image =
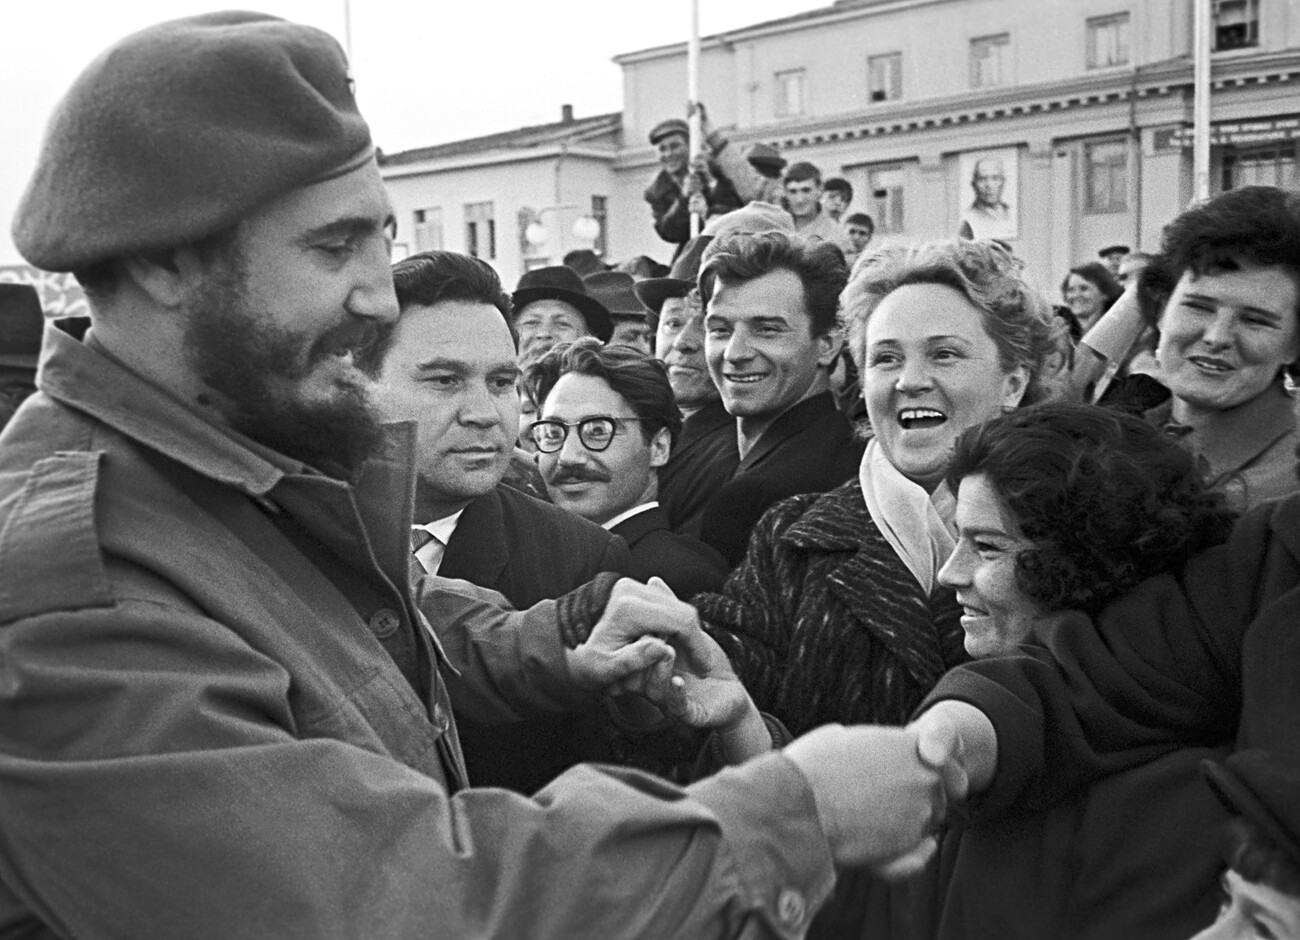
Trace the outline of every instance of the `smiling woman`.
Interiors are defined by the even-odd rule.
[[[943,483],[955,438],[965,429],[1050,394],[1052,373],[1064,360],[1066,335],[1045,299],[1021,280],[1012,256],[990,243],[953,241],[894,251],[861,262],[840,299],[852,354],[859,368],[875,437],[868,445],[856,479],[827,493],[797,496],[776,504],[756,526],[744,561],[719,594],[699,597],[695,603],[759,707],[797,733],[828,722],[902,724],[945,670],[963,659],[960,609],[952,592],[938,583],[935,574],[952,549],[952,494]],[[840,879],[836,896],[813,924],[810,937],[888,935],[899,901],[884,884],[848,873]]]
[[[964,433],[957,441],[945,481],[957,491],[958,544],[937,577],[957,594],[967,651],[976,658],[1011,655],[1033,639],[1034,622],[1048,614],[1073,608],[1091,615],[1147,578],[1179,571],[1193,554],[1227,539],[1233,517],[1221,494],[1206,486],[1189,454],[1141,418],[1090,405],[1058,402],[1017,410]],[[949,832],[942,841],[937,894],[918,906],[918,917],[939,917],[937,928],[924,934],[942,940],[994,936],[1016,940],[1043,937],[1187,937],[1212,914],[1204,887],[1217,868],[1211,832],[1219,814],[1198,778],[1197,766],[1206,751],[1189,748],[1162,755],[1156,750],[1148,762],[1112,776],[1045,812],[1027,813],[1001,826]],[[1132,878],[1133,872],[1159,873],[1159,879]]]
[[[1176,437],[1202,464],[1206,479],[1225,491],[1234,506],[1241,509],[1294,492],[1300,485],[1295,454],[1298,442],[1295,405],[1286,380],[1300,374],[1300,197],[1270,186],[1235,189],[1187,211],[1165,228],[1161,252],[1141,275],[1141,300],[1149,319],[1158,321],[1160,336],[1157,352],[1163,380],[1173,395],[1169,402],[1147,413],[1150,420]]]

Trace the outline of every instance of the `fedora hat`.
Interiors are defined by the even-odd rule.
[[[613,323],[608,310],[599,300],[589,294],[581,277],[571,269],[562,265],[539,268],[525,272],[520,279],[512,298],[516,318],[528,304],[545,299],[558,300],[570,304],[582,315],[590,332],[603,342],[607,342],[613,331]]]
[[[35,287],[27,284],[0,283],[0,365],[14,367],[35,369],[38,361],[44,324],[44,318],[39,295]]]
[[[656,316],[661,312],[664,301],[670,298],[684,297],[695,287],[704,250],[713,239],[711,235],[700,235],[688,241],[666,277],[644,279],[634,284],[633,289],[642,304]]]
[[[644,316],[645,310],[634,291],[635,280],[630,274],[619,271],[605,271],[587,275],[583,280],[589,294],[601,302],[613,318],[620,319],[634,317],[639,319]]]

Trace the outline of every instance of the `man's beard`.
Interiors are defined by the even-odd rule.
[[[299,392],[304,381],[339,348],[351,347],[357,357],[375,346],[379,329],[373,321],[350,317],[313,340],[269,322],[249,301],[245,269],[235,246],[212,262],[210,277],[189,306],[185,337],[187,357],[200,380],[221,397],[213,402],[233,429],[286,456],[297,459],[337,479],[350,479],[381,438],[381,426],[364,386],[338,384],[337,394],[318,401],[305,400]]]

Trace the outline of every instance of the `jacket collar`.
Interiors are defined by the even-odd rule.
[[[871,525],[860,483],[854,479],[850,484],[843,485],[820,496],[799,519],[785,531],[783,540],[801,549],[826,552],[837,551],[856,551],[862,542],[864,517],[867,525]]]
[[[741,461],[737,474],[749,471],[786,441],[830,415],[838,414],[831,392],[825,391],[801,401],[783,413],[765,430],[749,452]]]
[[[653,507],[637,513],[625,519],[610,529],[610,532],[623,538],[630,548],[634,547],[637,542],[653,531],[669,529],[667,518],[661,507]]]
[[[446,577],[463,577],[465,573],[471,573],[486,586],[495,585],[510,562],[510,545],[505,533],[504,510],[498,488],[494,489],[471,501],[464,510],[445,552],[439,572]]]
[[[1194,428],[1176,422],[1172,416],[1172,398],[1149,412],[1158,426],[1175,437],[1185,438],[1194,453],[1203,458],[1208,465],[1210,478],[1216,480],[1237,472],[1294,430],[1296,423],[1295,401],[1280,382],[1276,382],[1256,397],[1236,407],[1208,415]]]

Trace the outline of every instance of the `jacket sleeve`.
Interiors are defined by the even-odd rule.
[[[963,700],[978,707],[992,720],[998,739],[997,768],[991,785],[971,807],[978,813],[999,813],[1014,805],[1044,806],[1104,775],[1124,770],[1181,747],[1216,746],[1234,738],[1242,715],[1242,641],[1250,624],[1262,615],[1293,618],[1300,573],[1294,555],[1282,548],[1271,529],[1269,506],[1240,519],[1229,541],[1191,560],[1179,577],[1163,576],[1148,580],[1104,610],[1095,625],[1080,613],[1058,614],[1036,627],[1038,643],[1011,657],[974,662],[948,672],[923,704],[922,710],[940,699]]]
[[[804,567],[780,541],[781,534],[801,515],[814,497],[790,497],[771,508],[754,528],[744,560],[726,581],[720,594],[700,594],[693,600],[707,631],[720,643],[759,709],[771,713],[788,663],[790,636],[803,582]]]
[[[296,716],[294,674],[201,612],[152,600],[121,600],[109,607],[34,615],[0,627],[0,904],[19,904],[62,937],[237,937],[796,937],[834,881],[829,854],[806,781],[789,759],[775,753],[684,789],[633,771],[576,767],[531,799],[503,790],[465,790],[451,796],[439,783],[382,753],[330,736],[338,715]]]
[[[687,195],[674,182],[668,179],[661,173],[645,192],[645,199],[650,204],[656,233],[666,242],[678,244],[690,239],[690,221]]]

